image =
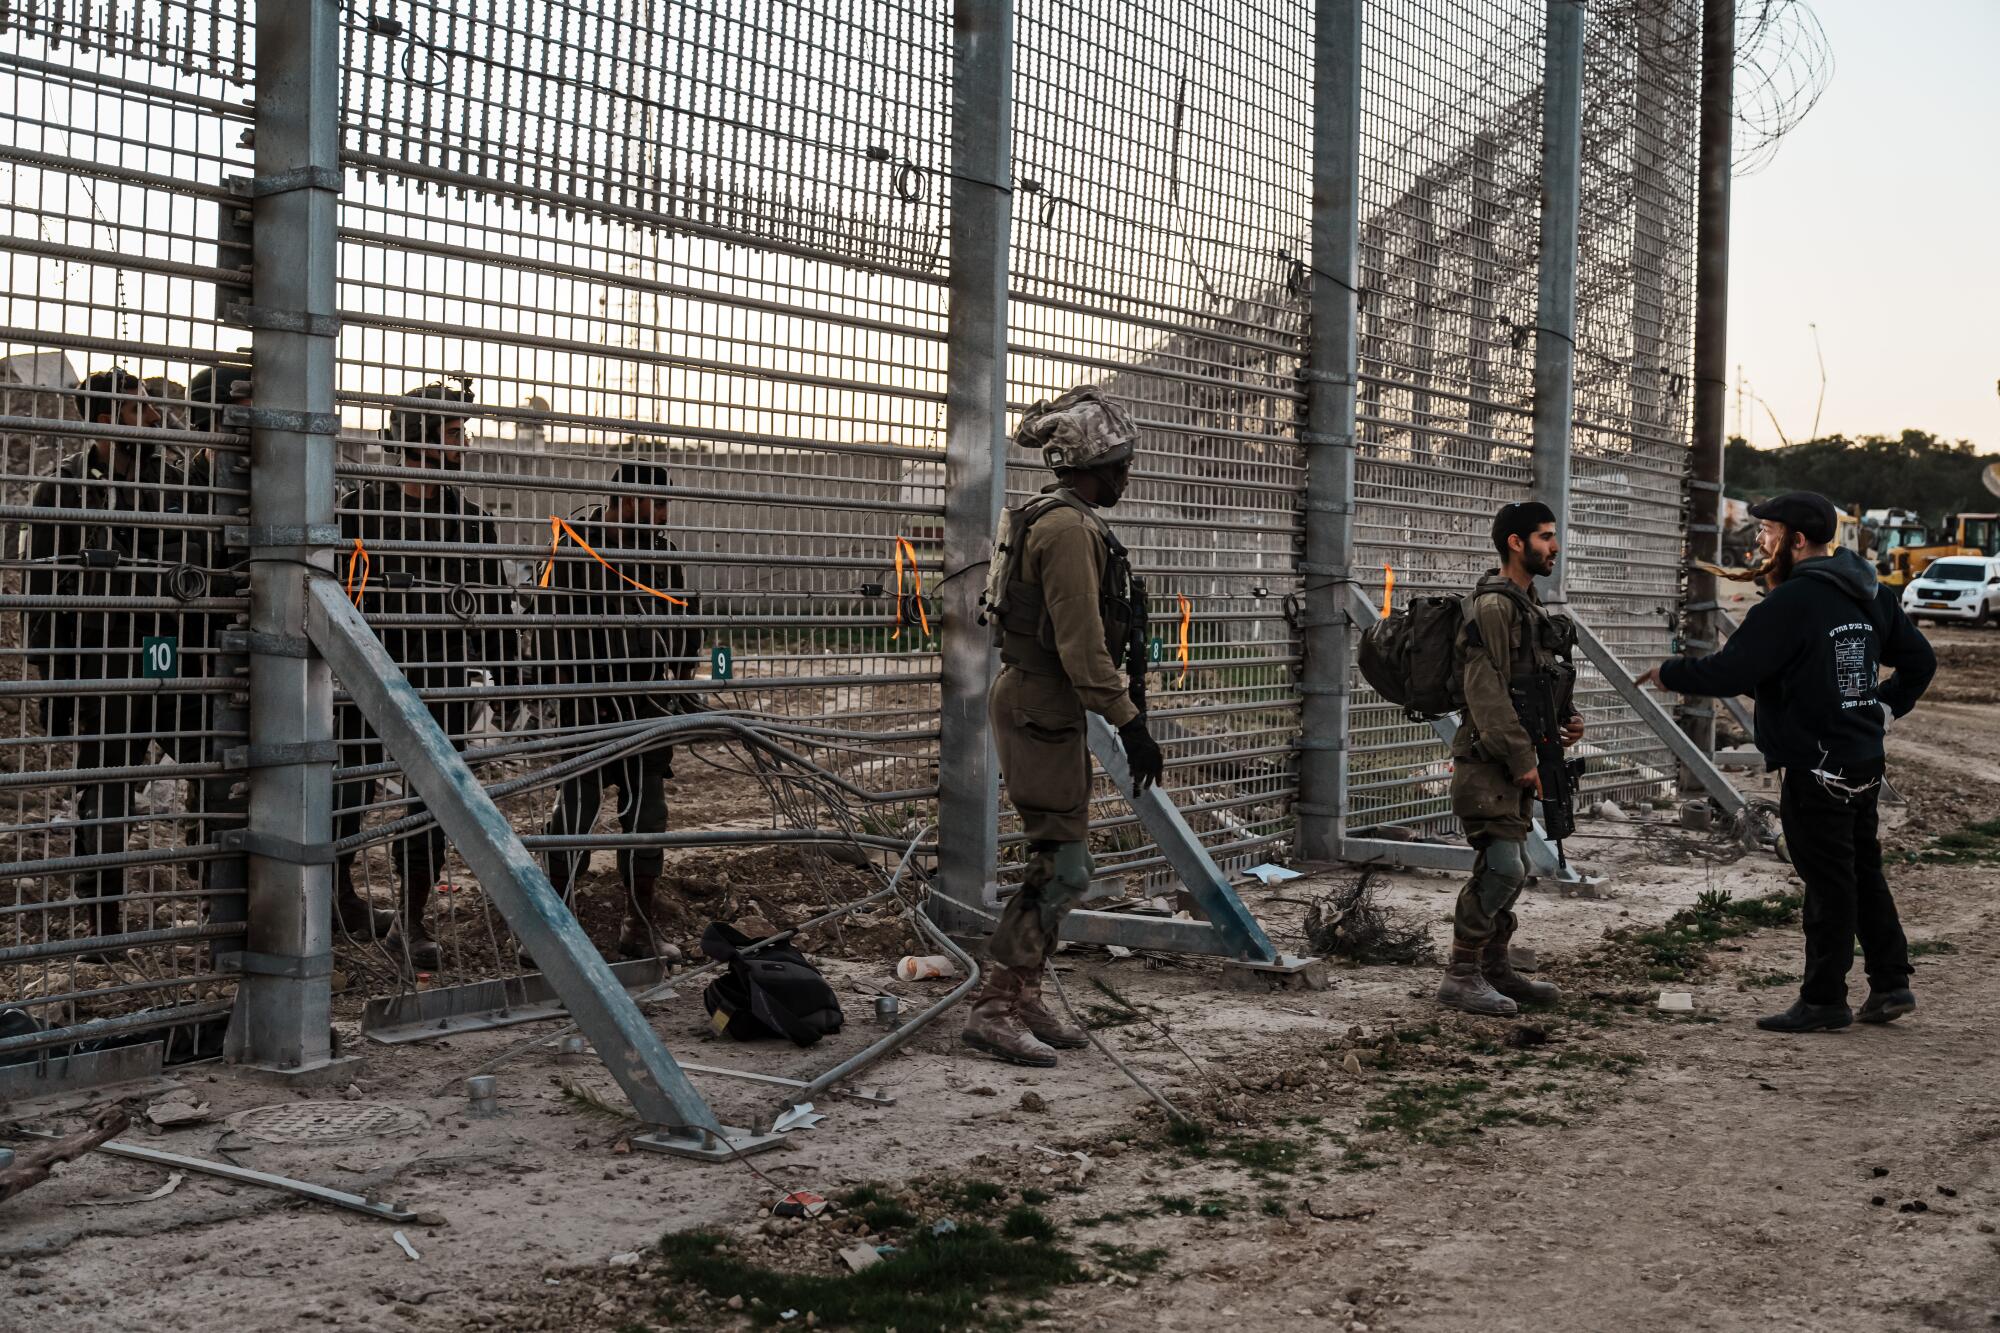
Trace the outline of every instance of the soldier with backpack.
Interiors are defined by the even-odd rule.
[[[1549,615],[1535,591],[1534,579],[1552,574],[1561,548],[1554,515],[1546,505],[1533,501],[1501,507],[1490,532],[1503,565],[1486,573],[1466,599],[1455,652],[1465,711],[1453,743],[1452,805],[1476,853],[1473,875],[1457,899],[1450,962],[1437,994],[1441,1004],[1470,1013],[1507,1016],[1524,1004],[1550,1004],[1561,998],[1557,986],[1520,976],[1509,960],[1508,947],[1518,924],[1512,909],[1528,878],[1526,840],[1531,828],[1533,800],[1543,795],[1543,777],[1535,746],[1520,717],[1516,700],[1552,680],[1563,721],[1561,744],[1569,748],[1582,738],[1585,723],[1572,707],[1574,671],[1567,660],[1575,635],[1567,619]]]
[[[1476,1014],[1512,1016],[1522,1003],[1549,1004],[1560,998],[1559,988],[1521,976],[1512,966],[1507,949],[1518,924],[1512,909],[1529,876],[1526,843],[1538,797],[1555,809],[1560,793],[1545,790],[1545,782],[1566,783],[1571,776],[1559,753],[1581,739],[1585,725],[1573,707],[1572,626],[1544,609],[1534,588],[1535,577],[1551,575],[1561,548],[1553,513],[1540,502],[1505,505],[1494,518],[1491,536],[1503,564],[1487,573],[1465,598],[1418,598],[1401,616],[1385,617],[1363,635],[1357,662],[1372,687],[1419,719],[1463,711],[1453,742],[1452,806],[1477,854],[1472,875],[1456,902],[1451,960],[1436,997],[1446,1006]],[[1547,713],[1547,735],[1533,735],[1525,720]]]
[[[1044,1067],[1058,1063],[1054,1048],[1081,1048],[1088,1035],[1047,1008],[1041,997],[1042,969],[1055,950],[1062,921],[1086,894],[1093,868],[1087,845],[1091,777],[1085,711],[1097,712],[1120,731],[1136,792],[1162,780],[1163,754],[1147,728],[1143,709],[1144,591],[1119,541],[1096,511],[1117,504],[1126,488],[1138,432],[1127,416],[1090,385],[1030,408],[1015,436],[1017,444],[1039,449],[1057,481],[1004,516],[988,577],[985,620],[993,626],[1004,666],[989,694],[989,718],[1009,799],[1018,812],[1032,852],[1021,888],[1006,904],[988,947],[990,963],[961,1035],[967,1044],[1006,1061]]]

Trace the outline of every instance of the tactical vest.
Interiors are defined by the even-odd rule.
[[[1147,620],[1145,581],[1133,573],[1127,550],[1099,515],[1064,487],[1036,495],[1003,517],[980,614],[981,623],[992,625],[993,639],[1005,664],[1044,674],[1062,674],[1062,668],[1040,584],[1024,582],[1018,575],[1026,538],[1035,521],[1065,505],[1083,514],[1106,543],[1107,552],[1098,598],[1107,652],[1115,664],[1133,671],[1134,631],[1143,635]],[[1145,644],[1137,643],[1138,669],[1143,671]]]
[[[1482,588],[1464,597],[1463,604],[1468,642],[1479,642],[1479,629],[1472,610],[1477,597],[1491,593],[1508,597],[1521,609],[1520,639],[1513,657],[1513,673],[1508,685],[1517,691],[1535,685],[1545,673],[1554,677],[1556,696],[1565,709],[1572,707],[1576,670],[1571,660],[1576,641],[1573,624],[1565,617],[1556,617],[1511,583],[1503,588]]]

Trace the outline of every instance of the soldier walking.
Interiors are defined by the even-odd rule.
[[[560,621],[537,632],[538,658],[561,692],[555,702],[557,722],[565,735],[658,720],[680,711],[676,695],[656,687],[693,676],[697,631],[685,622],[690,606],[676,547],[660,526],[665,516],[666,469],[654,464],[629,460],[619,466],[614,483],[626,489],[575,518],[571,528],[602,560],[574,547],[552,562],[547,585],[555,595],[543,608]],[[545,832],[553,836],[589,833],[607,788],[617,791],[619,828],[628,833],[658,833],[667,829],[666,781],[672,777],[672,746],[657,743],[565,780]],[[660,847],[619,849],[616,863],[627,898],[616,951],[623,960],[652,957],[659,953],[657,888],[665,858]],[[547,855],[549,879],[568,901],[587,853],[556,849]]]
[[[1017,444],[1039,450],[1057,481],[1004,517],[985,598],[1004,666],[989,695],[989,718],[1009,799],[1019,814],[1031,853],[1021,888],[1006,904],[988,947],[990,964],[961,1035],[967,1044],[1006,1061],[1044,1067],[1057,1064],[1056,1048],[1081,1048],[1088,1036],[1046,1007],[1041,994],[1042,970],[1056,948],[1063,919],[1084,898],[1094,870],[1087,846],[1090,778],[1085,711],[1097,712],[1120,732],[1137,792],[1163,779],[1163,756],[1119,667],[1144,672],[1143,644],[1135,661],[1130,652],[1133,627],[1144,622],[1144,592],[1122,545],[1097,511],[1117,504],[1127,486],[1137,431],[1125,414],[1090,385],[1030,409],[1015,436]]]
[[[1532,802],[1543,794],[1536,751],[1513,700],[1553,680],[1565,749],[1581,740],[1585,724],[1573,707],[1574,669],[1567,660],[1575,635],[1567,618],[1549,615],[1534,589],[1534,578],[1552,574],[1561,549],[1553,512],[1539,501],[1506,505],[1495,517],[1490,535],[1503,563],[1483,576],[1468,599],[1456,647],[1466,708],[1453,743],[1452,807],[1477,855],[1472,876],[1457,899],[1450,962],[1436,997],[1446,1006],[1475,1014],[1511,1016],[1521,1004],[1550,1004],[1561,998],[1558,987],[1521,976],[1509,962],[1508,947],[1518,925],[1512,908],[1528,879],[1526,841],[1532,825]]]

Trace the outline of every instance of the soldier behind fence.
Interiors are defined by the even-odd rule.
[[[455,545],[497,546],[494,521],[452,482],[436,477],[367,480],[341,506],[342,571],[354,600],[367,618],[424,617],[419,624],[380,624],[376,635],[417,690],[465,690],[481,670],[505,677],[510,637],[492,623],[509,609],[504,569],[497,555],[453,553]],[[436,825],[395,840],[391,852],[399,883],[399,909],[388,922],[359,896],[353,879],[354,850],[339,855],[335,903],[336,921],[350,933],[390,933],[410,966],[421,971],[441,966],[442,953],[423,920],[446,851],[446,834]],[[399,407],[392,414],[384,446],[402,466],[431,471],[459,471],[466,442],[464,405],[473,401],[468,382],[457,379],[415,387],[405,396],[437,402],[437,407]],[[383,763],[386,752],[357,708],[350,703],[339,710],[337,726],[343,768]],[[377,787],[375,778],[357,778],[337,784],[335,834],[337,841],[358,834]],[[466,698],[429,699],[429,713],[454,741],[463,743],[476,709]],[[390,544],[420,544],[438,549],[390,551]]]
[[[191,762],[200,756],[181,753],[185,696],[171,691],[166,680],[147,688],[142,655],[149,637],[181,643],[184,618],[180,611],[137,604],[204,596],[213,543],[209,532],[172,522],[186,510],[188,487],[182,467],[159,442],[142,436],[106,433],[63,462],[55,477],[40,483],[30,502],[38,509],[63,511],[61,516],[31,519],[21,540],[29,567],[22,583],[26,595],[49,600],[27,612],[24,642],[44,680],[82,687],[86,682],[121,681],[110,690],[51,690],[42,700],[42,723],[52,740],[76,740],[77,790],[75,856],[112,856],[124,853],[137,782],[131,778],[94,779],[91,770],[143,770],[153,741],[167,754]],[[157,411],[139,377],[120,366],[91,373],[77,391],[84,421],[126,429],[158,426]],[[123,867],[105,866],[79,872],[75,893],[92,901],[95,934],[114,937],[125,930]]]
[[[555,717],[564,734],[649,723],[678,712],[677,695],[656,687],[693,676],[698,631],[685,622],[693,601],[664,528],[665,501],[656,494],[624,492],[572,519],[574,534],[603,558],[595,559],[565,533],[557,543],[563,555],[545,566],[550,593],[538,603],[538,611],[561,620],[538,631],[536,640],[543,678],[556,691]],[[672,777],[672,747],[655,742],[564,781],[546,832],[551,835],[588,834],[597,817],[605,788],[616,789],[618,826],[626,833],[657,833],[667,829],[666,781]],[[626,901],[617,950],[622,959],[653,957],[659,952],[658,885],[665,856],[660,848],[619,849],[616,859]],[[589,857],[585,852],[557,850],[548,854],[548,875],[559,893],[572,902],[577,875]],[[616,485],[663,492],[668,483],[666,470],[654,464],[628,460],[616,472]]]
[[[1019,813],[1031,853],[1021,889],[1006,903],[988,947],[991,965],[971,1004],[962,1039],[979,1050],[1015,1063],[1049,1067],[1058,1061],[1054,1049],[1087,1045],[1087,1034],[1049,1009],[1041,997],[1042,969],[1055,950],[1063,921],[1088,890],[1093,868],[1087,845],[1091,772],[1086,740],[1086,709],[1101,715],[1120,731],[1135,784],[1140,790],[1160,780],[1164,761],[1121,671],[1140,600],[1123,548],[1096,510],[1116,505],[1126,487],[1138,432],[1124,413],[1088,385],[1029,410],[1017,433],[1016,442],[1041,451],[1057,482],[1006,515],[986,597],[1004,665],[989,694],[989,719],[1009,799]]]

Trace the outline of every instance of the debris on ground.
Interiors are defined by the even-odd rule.
[[[1426,921],[1409,911],[1382,906],[1373,892],[1378,873],[1372,868],[1364,869],[1354,882],[1335,889],[1309,906],[1304,919],[1304,932],[1310,949],[1319,955],[1342,957],[1361,964],[1407,964],[1436,962],[1437,954]]]
[[[0,1202],[8,1199],[47,1178],[55,1164],[71,1161],[93,1150],[130,1126],[130,1117],[116,1105],[100,1109],[87,1127],[70,1135],[18,1150],[10,1164],[0,1168]]]

